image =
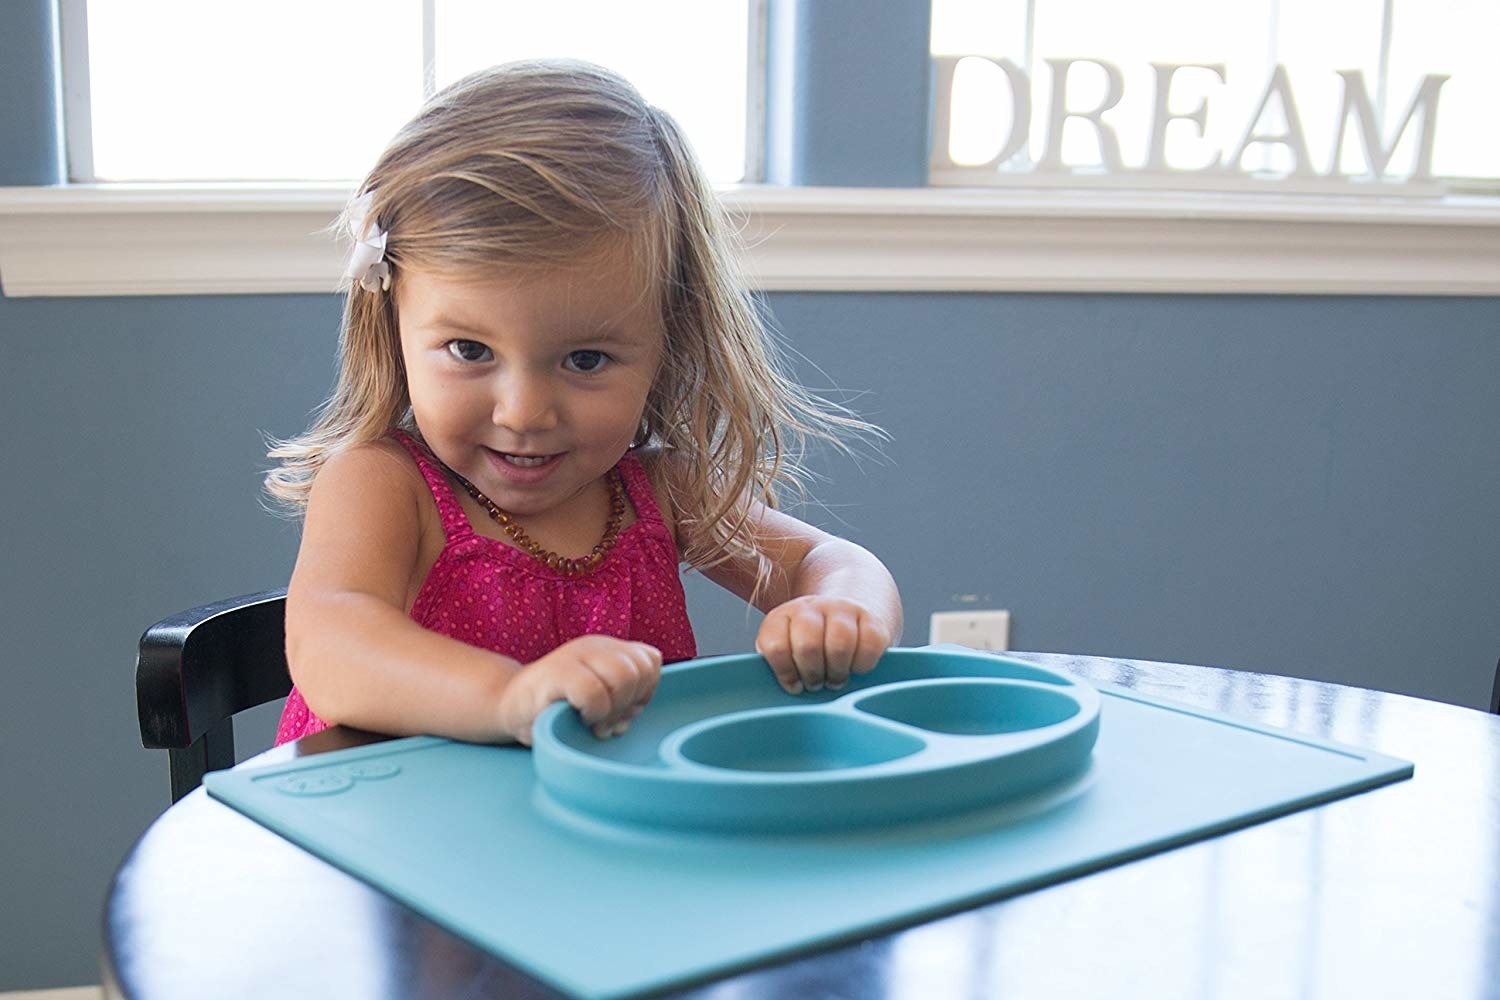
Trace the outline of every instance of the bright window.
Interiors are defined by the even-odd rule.
[[[933,0],[931,45],[934,56],[973,55],[990,58],[961,62],[955,70],[949,154],[960,165],[984,163],[1005,149],[1013,114],[1012,86],[997,62],[1006,59],[1031,85],[1030,121],[1014,152],[996,170],[1025,173],[1046,155],[1054,68],[1050,61],[1081,59],[1068,73],[1066,98],[1069,109],[1094,109],[1107,101],[1110,81],[1100,61],[1115,65],[1121,72],[1118,102],[1101,116],[1117,136],[1119,161],[1136,170],[1149,160],[1158,75],[1152,63],[1222,66],[1223,70],[1193,68],[1177,71],[1170,87],[1171,113],[1185,115],[1207,102],[1203,128],[1181,117],[1167,122],[1164,166],[1174,171],[1198,170],[1237,151],[1253,119],[1261,122],[1260,132],[1285,134],[1289,124],[1279,95],[1257,119],[1274,67],[1283,65],[1311,165],[1320,175],[1330,174],[1345,85],[1339,71],[1360,71],[1384,142],[1392,141],[1427,74],[1450,76],[1441,87],[1432,162],[1436,178],[1500,179],[1500,155],[1493,137],[1494,98],[1500,91],[1500,63],[1491,52],[1500,32],[1500,4],[1492,0],[1151,0],[1134,4],[1111,0]],[[1062,163],[1076,175],[1102,166],[1101,133],[1086,120],[1068,118],[1059,139]],[[1284,145],[1252,143],[1241,164],[1245,170],[1288,171],[1292,155]],[[1336,156],[1340,173],[1354,175],[1367,167],[1351,120]],[[1390,163],[1402,171],[1415,162],[1419,122],[1412,121],[1394,148]]]
[[[366,171],[393,132],[414,113],[426,94],[477,68],[519,58],[560,55],[596,61],[622,73],[682,124],[714,181],[743,180],[756,149],[749,143],[762,68],[758,22],[762,0],[558,0],[546,3],[486,0],[195,0],[63,0],[70,172],[74,181],[275,181],[356,179]]]

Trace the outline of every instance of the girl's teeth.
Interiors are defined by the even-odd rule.
[[[550,456],[523,456],[507,454],[503,456],[508,463],[522,467],[534,467],[544,464],[549,460]]]

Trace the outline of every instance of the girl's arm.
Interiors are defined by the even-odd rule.
[[[571,701],[601,736],[617,730],[651,697],[660,668],[660,654],[650,646],[597,636],[575,640],[528,666],[431,631],[410,620],[407,610],[442,534],[420,473],[399,445],[383,441],[355,447],[330,459],[319,472],[307,508],[302,541],[287,597],[287,653],[293,679],[312,711],[325,721],[396,735],[427,733],[478,742],[530,741],[531,724],[539,712],[555,699]]]
[[[754,593],[756,607],[767,613],[756,639],[756,648],[767,660],[780,683],[789,693],[845,686],[850,675],[869,672],[888,647],[899,640],[903,624],[900,596],[892,576],[878,558],[862,547],[822,531],[794,517],[756,503],[751,513],[757,548],[770,565],[770,579],[755,593],[756,566],[753,557],[732,559],[704,571],[705,576],[748,601]]]

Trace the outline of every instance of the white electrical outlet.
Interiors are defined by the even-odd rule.
[[[929,644],[954,643],[977,649],[1004,651],[1009,648],[1010,611],[1006,610],[963,610],[932,613],[930,624]]]

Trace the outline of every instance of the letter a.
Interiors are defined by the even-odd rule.
[[[1285,66],[1277,64],[1259,105],[1251,118],[1244,137],[1225,165],[1231,171],[1242,171],[1242,157],[1249,146],[1258,143],[1286,146],[1292,153],[1294,164],[1291,174],[1305,176],[1313,174],[1305,136],[1291,91],[1289,79]],[[1274,96],[1279,99],[1285,123],[1285,131],[1281,133],[1262,133],[1255,131]]]

